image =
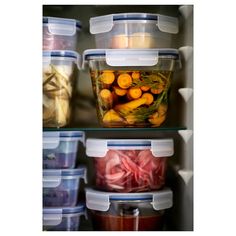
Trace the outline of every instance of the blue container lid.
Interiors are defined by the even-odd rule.
[[[79,167],[81,168],[71,169],[44,169],[43,172],[43,176],[46,177],[51,177],[56,176],[60,177],[60,176],[64,177],[69,176],[73,177],[74,176],[81,176],[81,177],[86,175],[86,168],[84,167]]]
[[[79,20],[64,18],[48,17],[43,17],[43,24],[48,24],[52,23],[60,25],[75,25],[77,29],[77,30],[82,28],[81,22]]]
[[[86,208],[85,209],[85,204],[78,204],[77,206],[73,207],[66,207],[58,208],[60,207],[54,208],[43,208],[43,214],[65,214],[80,213],[84,213]]]
[[[43,51],[43,57],[57,57],[68,58],[72,58],[77,60],[81,57],[80,56],[77,52],[73,51],[65,50],[54,50],[50,51]]]

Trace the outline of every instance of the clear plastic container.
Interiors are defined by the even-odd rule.
[[[87,139],[86,144],[86,155],[94,158],[95,183],[96,189],[105,191],[122,192],[142,192],[156,190],[162,188],[165,183],[165,178],[167,162],[167,157],[173,156],[174,150],[173,139]]]
[[[80,55],[75,52],[71,51],[44,51],[43,54],[43,127],[62,127],[68,125],[70,120],[71,108],[71,100],[74,86],[78,76],[78,68],[80,64]]]
[[[181,67],[179,55],[179,51],[175,49],[148,49],[144,50],[140,49],[95,49],[84,51],[84,67],[89,66],[93,89],[97,104],[97,113],[100,124],[104,127],[158,127],[163,124],[167,117],[168,105],[168,96],[174,70]]]
[[[65,169],[57,170],[59,169],[51,170],[43,170],[43,207],[70,207],[75,206],[77,202],[77,198],[80,185],[80,178],[84,179],[85,183],[87,183],[87,172],[86,168],[79,168],[75,169]]]
[[[165,209],[172,207],[172,191],[166,188],[166,189],[154,192],[136,193],[131,193],[127,194],[121,193],[103,192],[97,191],[90,189],[86,189],[86,205],[88,209],[90,209],[91,216],[94,230],[99,231],[158,231],[163,229],[164,223],[164,217]]]
[[[178,18],[158,14],[140,13],[122,13],[118,14],[113,14],[95,17],[90,18],[90,33],[95,35],[96,48],[116,49],[145,48],[167,48],[172,46],[172,35],[178,33]]]
[[[43,50],[69,50],[76,51],[77,49],[77,41],[79,33],[81,29],[81,25],[80,21],[73,19],[60,18],[50,17],[43,17]]]
[[[76,156],[77,154],[79,141],[81,141],[84,145],[85,143],[85,133],[81,131],[52,131],[48,132],[44,131],[43,134],[43,169],[67,169],[74,168],[76,164]]]
[[[79,230],[80,222],[80,218],[82,215],[86,216],[86,211],[85,206],[84,204],[80,204],[75,207],[51,208],[43,208],[43,230],[46,231],[77,231]]]

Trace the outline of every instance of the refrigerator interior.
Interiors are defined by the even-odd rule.
[[[179,19],[179,32],[175,37],[172,44],[172,48],[176,48],[180,50],[182,62],[182,69],[176,72],[173,79],[170,96],[170,105],[168,117],[166,124],[163,128],[147,129],[128,129],[128,133],[125,129],[116,130],[112,129],[104,129],[99,126],[96,112],[95,103],[89,71],[80,71],[77,86],[77,94],[73,102],[73,118],[71,122],[70,129],[76,129],[85,131],[87,138],[174,138],[174,143],[175,153],[168,161],[167,181],[166,185],[172,189],[173,193],[173,207],[168,210],[165,229],[169,231],[193,231],[193,93],[193,5],[101,5],[43,5],[43,16],[49,16],[79,19],[82,23],[82,31],[79,36],[78,41],[78,51],[81,55],[84,50],[95,48],[95,43],[94,36],[89,33],[89,20],[91,17],[115,13],[130,12],[139,12],[156,13],[178,17]],[[91,158],[86,158],[84,147],[78,154],[77,163],[86,165],[88,169],[88,185],[92,184],[93,176],[93,172]],[[81,219],[80,230],[92,230],[91,222],[89,220]],[[80,191],[80,197],[84,198],[84,192]],[[84,186],[81,186],[82,191]]]

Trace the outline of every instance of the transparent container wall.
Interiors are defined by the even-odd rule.
[[[171,47],[172,39],[172,34],[161,32],[158,28],[155,21],[140,21],[137,23],[130,21],[124,21],[120,22],[114,22],[114,25],[111,31],[109,32],[97,34],[93,35],[95,36],[96,48],[109,48],[114,49],[147,48],[167,48]]]
[[[43,206],[46,207],[71,207],[76,205],[79,188],[79,182],[80,178],[74,177],[67,177],[63,178],[62,177],[61,183],[56,187],[44,187],[43,190]]]
[[[44,62],[43,67],[43,127],[62,127],[66,126],[70,122],[71,110],[71,101],[73,93],[73,88],[75,84],[78,74],[77,67],[72,61],[68,60],[51,60],[50,64],[49,62]]]
[[[79,229],[80,224],[80,220],[81,214],[79,213],[75,213],[73,214],[64,214],[62,215],[62,219],[60,223],[56,225],[44,225],[43,227],[43,231],[78,231]]]
[[[160,65],[148,67],[114,67],[108,66],[104,60],[90,60],[89,64],[94,94],[96,99],[97,109],[97,113],[100,124],[104,127],[159,127],[164,123],[168,115],[168,103],[169,91],[171,84],[175,62],[169,59],[159,59]]]
[[[76,51],[77,49],[77,41],[79,32],[78,31],[73,35],[64,35],[54,34],[49,31],[48,25],[44,25],[46,26],[43,26],[43,50],[69,50]]]
[[[153,231],[162,230],[164,225],[164,217],[163,219],[164,212],[163,210],[159,211],[155,211],[149,201],[146,202],[144,201],[111,201],[110,207],[108,211],[104,212],[100,211],[90,210],[92,219],[93,229],[99,231]]]
[[[149,149],[145,149],[143,150],[108,150],[105,157],[100,157],[94,158],[95,173],[96,171],[95,178],[96,188],[102,190],[114,192],[140,192],[151,191],[159,189],[164,186],[165,182],[165,177],[167,157],[155,157]]]

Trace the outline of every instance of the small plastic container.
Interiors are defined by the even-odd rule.
[[[68,125],[70,120],[71,108],[71,100],[73,92],[73,88],[77,79],[78,75],[78,68],[80,67],[80,63],[81,59],[79,54],[75,52],[71,51],[43,51],[43,127],[62,127]]]
[[[93,89],[97,104],[97,113],[100,124],[104,127],[158,127],[163,124],[167,116],[169,97],[169,93],[174,71],[181,67],[179,51],[175,49],[148,49],[144,50],[140,49],[94,49],[84,51],[84,67],[89,66]]]
[[[43,207],[71,207],[75,206],[77,202],[77,198],[80,184],[80,178],[84,179],[84,182],[87,183],[87,171],[85,167],[81,168],[74,169],[48,170],[43,170]]]
[[[88,209],[90,209],[91,216],[94,230],[99,231],[158,231],[163,229],[164,222],[164,218],[165,209],[172,207],[172,191],[166,188],[162,190],[153,192],[137,193],[130,193],[126,194],[122,193],[102,192],[90,189],[86,189],[86,205]]]
[[[167,48],[172,47],[172,35],[178,33],[178,18],[158,14],[140,13],[122,13],[118,14],[113,14],[95,17],[90,18],[90,33],[95,35],[96,48],[114,49],[155,48]]]
[[[167,162],[167,157],[173,156],[174,150],[173,139],[87,139],[86,144],[86,155],[94,158],[95,183],[96,189],[105,191],[122,192],[143,192],[156,190],[162,188],[165,183],[165,177]]]
[[[75,167],[76,163],[76,156],[78,151],[78,147],[79,141],[82,142],[85,146],[85,133],[82,131],[50,131],[48,132],[44,131],[43,134],[43,169],[70,169]]]
[[[87,216],[86,211],[85,205],[84,204],[80,204],[75,207],[49,208],[43,208],[43,230],[46,231],[77,231],[79,230],[80,222],[80,218],[82,215]]]
[[[81,25],[80,21],[73,19],[60,18],[50,17],[43,17],[43,50],[69,50],[76,51],[77,49],[77,41],[79,33],[81,29]]]

